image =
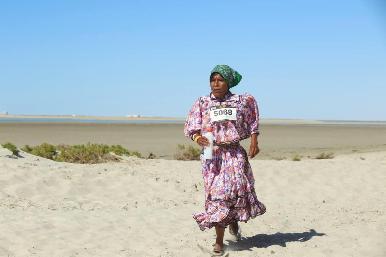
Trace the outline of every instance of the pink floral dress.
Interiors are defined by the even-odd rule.
[[[214,136],[215,145],[212,159],[205,160],[201,154],[202,172],[204,181],[205,193],[205,211],[193,215],[201,230],[218,225],[225,227],[231,223],[237,221],[241,221],[245,222],[252,218],[265,213],[266,209],[264,205],[257,198],[254,187],[254,179],[251,167],[249,163],[246,151],[238,142],[251,136],[251,134],[258,134],[259,120],[259,114],[257,105],[255,99],[250,94],[238,95],[229,92],[221,101],[212,95],[200,97],[194,104],[189,113],[184,128],[184,132],[186,136],[191,138],[196,133],[203,133],[211,130]],[[222,107],[237,110],[235,119],[216,121],[211,110],[218,110]]]

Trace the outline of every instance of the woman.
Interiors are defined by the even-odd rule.
[[[240,74],[226,65],[217,65],[210,74],[210,83],[211,91],[210,95],[201,97],[195,102],[188,115],[184,129],[184,133],[202,147],[207,147],[210,143],[204,135],[207,131],[212,132],[214,139],[213,155],[211,159],[205,159],[201,154],[202,171],[205,189],[205,211],[193,215],[201,230],[214,227],[216,231],[216,240],[213,251],[218,255],[223,254],[223,240],[225,228],[229,225],[229,232],[239,241],[241,237],[239,230],[238,221],[244,222],[265,212],[265,206],[257,199],[254,187],[254,179],[245,149],[238,142],[251,136],[249,155],[251,159],[259,153],[258,140],[259,115],[257,105],[253,96],[247,94],[241,95],[232,94],[229,89],[237,85],[242,78]]]

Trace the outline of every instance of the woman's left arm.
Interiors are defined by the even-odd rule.
[[[258,144],[258,134],[255,133],[251,135],[251,141],[249,150],[249,154],[250,158],[252,158],[256,156],[259,152],[260,150]]]
[[[244,95],[245,103],[245,111],[244,120],[248,125],[249,130],[248,132],[251,136],[251,140],[249,149],[249,153],[250,159],[254,157],[258,154],[260,150],[258,146],[259,124],[259,111],[258,106],[255,99],[252,95],[246,94]]]

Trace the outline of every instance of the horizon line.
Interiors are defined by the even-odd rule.
[[[62,118],[78,120],[93,120],[91,119],[100,120],[184,120],[187,118],[184,116],[154,116],[150,115],[130,114],[122,116],[123,115],[89,115],[67,114],[57,114],[59,115],[43,114],[36,115],[28,114],[10,114],[0,113],[0,118],[2,119],[6,118],[15,119],[23,118],[30,119],[40,119],[38,118],[47,119],[58,119]],[[386,120],[371,120],[349,119],[324,119],[292,118],[262,118],[259,120],[266,121],[290,121],[323,122],[371,122],[371,123],[375,122],[386,123]]]

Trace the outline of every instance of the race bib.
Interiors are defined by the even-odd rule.
[[[237,115],[237,108],[231,107],[222,107],[220,108],[211,109],[210,112],[210,117],[212,121],[234,120],[237,120],[236,113]]]

